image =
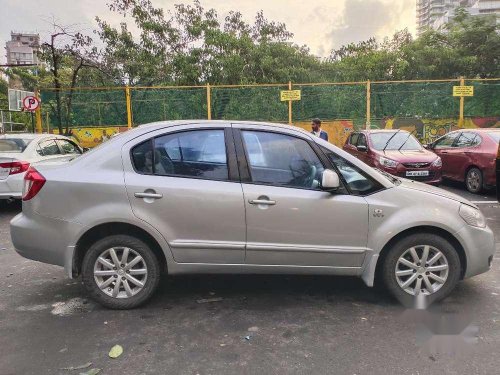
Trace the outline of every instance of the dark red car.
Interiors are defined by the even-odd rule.
[[[427,147],[441,157],[443,164],[442,174],[444,178],[462,182],[465,182],[467,190],[473,193],[478,193],[486,187],[493,187],[496,185],[495,166],[495,161],[498,150],[500,139],[500,129],[465,129],[451,132],[432,143]]]
[[[353,132],[347,139],[343,149],[369,165],[397,176],[427,183],[437,185],[441,182],[441,159],[434,153],[425,149],[411,133],[403,130],[364,130]]]

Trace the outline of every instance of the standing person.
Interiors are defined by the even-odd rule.
[[[312,120],[312,125],[311,123],[312,128],[312,132],[311,133],[317,136],[326,141],[328,141],[328,133],[322,130],[321,129],[321,120],[318,118],[316,118]]]

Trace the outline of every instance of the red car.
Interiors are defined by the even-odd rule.
[[[451,132],[432,143],[427,147],[440,156],[443,162],[443,177],[449,179],[465,183],[467,190],[473,193],[479,193],[486,187],[493,187],[496,185],[495,166],[495,161],[498,150],[500,139],[500,129],[465,129]]]
[[[353,132],[347,139],[343,149],[371,166],[387,172],[393,175],[427,183],[437,185],[441,182],[441,171],[442,165],[440,157],[430,151],[426,150],[412,134],[403,130],[365,130]]]

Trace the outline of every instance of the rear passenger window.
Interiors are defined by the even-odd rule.
[[[465,132],[460,134],[460,136],[456,142],[457,143],[453,146],[459,148],[469,147],[473,147],[479,145],[481,141],[481,139],[477,134],[470,132]]]
[[[49,140],[41,142],[40,141],[39,148],[40,146],[38,153],[44,156],[60,155],[62,153],[61,152],[58,146],[55,141],[56,140]]]
[[[224,180],[228,180],[228,169],[224,134],[224,130],[196,130],[170,134],[162,136],[135,146],[132,150],[133,163],[136,170],[141,173],[165,176],[174,176]]]
[[[65,154],[81,154],[81,152],[79,148],[74,144],[73,143],[66,140],[62,140],[60,139],[56,142],[58,142],[60,146],[63,150]]]

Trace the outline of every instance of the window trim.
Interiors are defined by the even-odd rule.
[[[157,177],[168,177],[181,178],[212,181],[219,182],[240,182],[238,174],[235,152],[233,143],[228,137],[231,131],[231,128],[223,127],[212,127],[210,128],[193,128],[177,130],[156,135],[135,144],[130,147],[129,152],[130,161],[134,172],[141,175]],[[161,137],[171,135],[189,132],[204,131],[211,131],[214,130],[223,130],[226,152],[228,175],[227,179],[218,179],[196,176],[192,176],[173,174],[158,175],[154,173],[145,173],[137,170],[134,161],[132,152],[135,147],[148,142],[151,143],[151,147],[154,151],[154,140]],[[153,166],[155,163],[155,156],[153,152]]]
[[[292,137],[306,142],[311,148],[318,158],[324,169],[332,169],[338,172],[337,170],[329,167],[328,158],[320,150],[318,145],[310,139],[304,138],[297,135],[281,132],[274,129],[238,128],[233,128],[233,132],[235,139],[235,143],[238,162],[241,179],[241,183],[256,185],[267,186],[292,189],[313,191],[318,192],[325,192],[324,190],[304,187],[296,187],[271,183],[258,182],[252,181],[249,159],[247,151],[243,141],[242,131],[260,132],[267,133],[272,133]],[[341,186],[336,193],[335,191],[333,194],[346,194],[347,191],[342,180],[341,181]]]

